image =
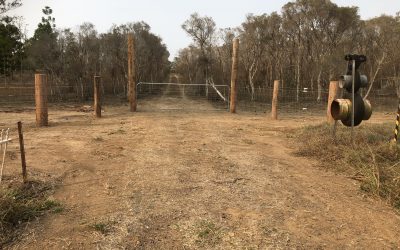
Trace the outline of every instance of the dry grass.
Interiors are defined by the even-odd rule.
[[[116,223],[115,221],[109,220],[105,220],[107,221],[102,221],[96,222],[90,225],[90,228],[94,229],[94,230],[99,232],[103,234],[103,235],[107,235],[108,234],[112,231],[113,231],[113,228]]]
[[[31,221],[47,212],[59,213],[63,211],[63,206],[58,202],[48,198],[53,189],[53,185],[52,184],[39,181],[31,181],[25,184],[14,184],[4,185],[0,187],[0,247],[16,238],[18,228],[25,223]]]
[[[219,243],[221,239],[222,231],[221,227],[218,226],[212,222],[207,220],[203,220],[198,223],[197,228],[197,238],[196,243],[201,246],[206,246],[213,247]]]
[[[353,178],[361,181],[361,189],[367,192],[381,197],[386,200],[396,208],[400,209],[400,149],[399,145],[393,145],[390,141],[393,137],[393,123],[386,124],[364,124],[354,129],[354,143],[351,142],[350,129],[339,125],[334,139],[333,136],[333,127],[326,124],[306,127],[294,136],[300,144],[297,153],[302,156],[313,157],[319,160],[323,166],[346,172],[352,175]]]

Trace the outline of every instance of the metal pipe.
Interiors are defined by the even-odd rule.
[[[347,120],[349,117],[351,113],[352,108],[352,104],[350,100],[348,99],[337,99],[333,101],[331,107],[331,114],[335,121],[336,120]]]
[[[137,86],[142,85],[164,85],[181,86],[206,86],[206,84],[190,84],[174,83],[161,83],[145,82],[139,82],[137,85]],[[218,84],[212,86],[219,87],[225,87],[230,88],[229,85],[216,85]]]
[[[6,140],[2,140],[1,139],[0,144],[6,144],[12,141],[12,139],[8,139]]]
[[[369,120],[372,114],[372,106],[370,102],[367,99],[363,99],[364,107],[364,111],[363,120]]]

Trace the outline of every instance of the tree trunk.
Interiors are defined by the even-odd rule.
[[[378,64],[375,72],[372,78],[371,77],[371,82],[367,92],[365,96],[364,95],[364,99],[366,99],[370,93],[370,91],[371,91],[377,76],[381,68],[386,56],[386,55],[385,51],[382,55],[382,57],[378,62]]]
[[[322,83],[321,78],[322,70],[320,70],[318,74],[317,84],[318,90],[317,102],[320,102],[322,98]]]
[[[249,75],[249,83],[251,91],[251,101],[254,101],[255,91],[254,83],[253,81],[253,77],[250,73]]]
[[[283,75],[284,77],[283,71],[284,73],[283,66],[282,64],[280,67],[280,73],[281,87],[282,91],[284,88],[284,83],[285,85],[284,79]]]
[[[299,102],[300,86],[300,78],[301,80],[300,76],[301,72],[300,71],[301,68],[300,63],[300,48],[298,52],[297,63],[297,67],[296,84],[296,102]]]

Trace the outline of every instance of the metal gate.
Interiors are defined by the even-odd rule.
[[[137,89],[136,93],[138,102],[138,110],[181,110],[204,111],[227,110],[229,109],[229,101],[230,89],[228,85],[200,84],[165,83],[157,83],[141,82],[137,84]]]

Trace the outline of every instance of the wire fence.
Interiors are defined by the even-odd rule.
[[[284,88],[280,87],[278,95],[278,111],[281,113],[287,113],[291,114],[295,113],[306,114],[313,114],[317,112],[326,109],[328,97],[328,91],[324,90],[320,91],[311,90],[307,88],[298,89],[296,88]],[[265,113],[270,111],[272,102],[273,88],[269,87],[265,88],[256,88],[253,93],[249,88],[238,88],[238,110],[259,113]]]
[[[284,114],[325,115],[326,113],[329,94],[328,89],[314,90],[307,88],[281,88],[279,89],[278,100],[278,110],[280,114]],[[238,89],[238,105],[237,107],[239,111],[259,113],[266,113],[270,112],[272,105],[273,88],[271,87],[255,89],[253,94],[250,88],[243,87]],[[371,103],[373,110],[377,112],[392,113],[396,112],[397,105],[399,100],[395,90],[391,89],[379,89],[370,92],[367,98]],[[342,95],[343,90],[339,90],[338,97],[339,99]]]
[[[137,95],[138,103],[142,108],[149,109],[171,110],[175,109],[188,110],[228,110],[229,106],[230,87],[226,85],[194,84],[166,83],[150,83],[140,82],[137,86]]]
[[[229,106],[230,87],[226,85],[161,83],[143,83],[137,85],[138,108],[144,110],[171,110],[175,109],[192,110],[228,110]],[[326,111],[329,91],[325,89],[296,88],[280,87],[278,98],[278,110],[280,114],[324,115]],[[93,82],[84,82],[72,84],[62,84],[49,76],[47,83],[47,99],[50,104],[60,104],[93,105]],[[34,79],[23,75],[13,81],[9,80],[0,84],[0,107],[6,107],[10,108],[24,105],[34,107],[35,103],[35,92]],[[273,87],[265,87],[252,89],[240,83],[237,92],[237,112],[269,113],[271,109]],[[373,89],[368,97],[375,112],[396,112],[398,102],[397,87],[391,85],[378,89]],[[119,105],[127,102],[127,93],[125,83],[120,83],[114,88],[109,79],[102,79],[100,86],[103,106],[112,105]]]
[[[78,105],[90,104],[93,102],[94,84],[93,80],[76,82],[72,84],[68,83],[62,83],[57,79],[47,75],[46,90],[48,103],[53,104],[72,104],[74,103]],[[14,79],[9,79],[0,84],[0,107],[25,106],[31,106],[35,105],[35,82],[34,75],[32,72],[29,77],[25,76],[15,76]],[[107,78],[107,84],[100,83],[100,91],[103,98],[103,102],[108,105],[121,103],[127,100],[126,84],[116,83],[117,86],[110,86],[110,82]]]
[[[374,111],[379,112],[383,112],[387,113],[387,112],[391,113],[395,113],[399,101],[399,97],[397,96],[396,91],[384,90],[374,90],[376,91],[371,91],[367,99],[371,102],[372,107]]]

